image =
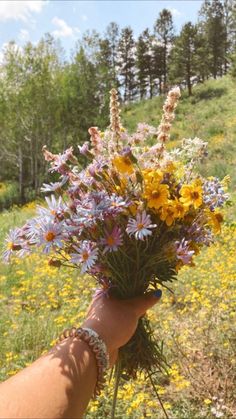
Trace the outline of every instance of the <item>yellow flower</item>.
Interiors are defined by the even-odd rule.
[[[168,185],[156,183],[157,182],[153,183],[148,183],[145,187],[144,195],[143,195],[147,200],[147,206],[150,208],[160,209],[159,208],[168,204],[169,190],[169,189]]]
[[[161,220],[166,222],[167,226],[171,226],[173,223],[176,217],[176,211],[175,207],[170,204],[166,206],[163,206],[161,209],[160,218]]]
[[[116,156],[112,161],[113,164],[120,173],[131,174],[135,171],[134,170],[132,162],[128,156]]]
[[[221,231],[221,224],[223,220],[223,215],[219,212],[217,212],[207,211],[208,220],[208,224],[212,227],[214,233],[217,233]]]
[[[187,185],[183,185],[180,191],[181,198],[180,199],[184,206],[189,207],[192,205],[196,209],[201,206],[202,202],[202,189],[201,184],[197,181],[196,180],[193,184]]]
[[[143,169],[142,172],[141,172],[144,179],[144,182],[147,184],[151,182],[157,182],[159,183],[163,178],[163,173],[158,169],[155,170],[151,169]]]
[[[204,403],[207,405],[211,404],[213,402],[209,399],[204,399]]]
[[[186,212],[186,207],[176,198],[172,201],[170,201],[172,206],[175,208],[176,218],[183,218]]]

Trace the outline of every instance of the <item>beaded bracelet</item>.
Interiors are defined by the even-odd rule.
[[[93,329],[87,328],[79,328],[73,327],[69,329],[65,329],[59,337],[58,343],[69,337],[77,337],[88,344],[95,356],[98,371],[97,378],[96,386],[94,392],[94,398],[99,395],[100,395],[101,391],[104,387],[106,379],[106,373],[109,366],[109,358],[106,346],[104,342],[100,337]]]

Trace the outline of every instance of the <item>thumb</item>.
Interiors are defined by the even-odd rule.
[[[134,298],[130,301],[138,317],[140,317],[144,315],[146,311],[152,307],[160,300],[162,293],[161,289],[157,289],[157,290],[153,292],[149,292],[143,296],[139,296]]]

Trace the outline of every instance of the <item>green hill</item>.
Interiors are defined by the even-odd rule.
[[[169,147],[175,147],[180,143],[182,138],[191,138],[198,137],[209,142],[209,156],[200,169],[204,175],[214,175],[221,178],[228,174],[232,177],[231,189],[234,189],[236,185],[236,174],[235,172],[236,160],[236,84],[229,76],[216,80],[210,80],[205,83],[194,88],[192,97],[188,97],[186,91],[182,91],[182,97],[176,111],[176,117],[171,132],[171,139]],[[161,120],[162,107],[165,97],[156,97],[142,101],[138,103],[128,105],[123,108],[122,117],[122,121],[125,127],[130,131],[134,131],[138,122],[145,122],[151,125],[157,126]]]

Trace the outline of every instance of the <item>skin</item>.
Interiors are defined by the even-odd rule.
[[[82,418],[94,391],[97,377],[97,369],[94,355],[86,343],[76,338],[69,338],[54,347],[46,354],[42,356],[29,366],[4,382],[0,384],[0,418],[8,419],[47,418]],[[110,366],[114,365],[118,354],[118,349],[126,343],[135,332],[139,318],[159,300],[152,292],[145,296],[121,301],[103,296],[95,298],[90,305],[83,327],[90,327],[100,335],[106,344],[110,359]]]

